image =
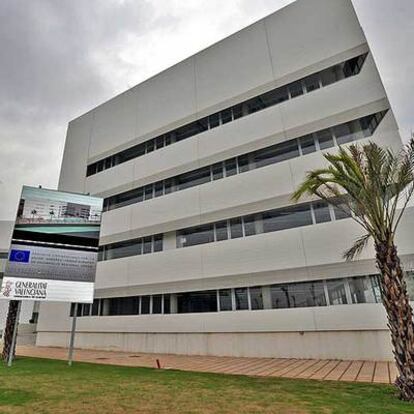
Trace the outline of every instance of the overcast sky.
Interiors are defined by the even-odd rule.
[[[62,0],[0,0],[0,219],[14,219],[22,184],[56,188],[67,126],[69,121],[104,101],[251,23],[288,4],[290,0]],[[414,94],[414,57],[412,43],[414,36],[414,2],[410,0],[353,0],[376,60],[400,126],[403,137],[407,139],[414,124],[413,106]]]

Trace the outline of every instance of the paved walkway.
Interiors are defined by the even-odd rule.
[[[161,368],[205,372],[258,376],[327,380],[376,383],[392,383],[396,377],[396,368],[393,362],[379,361],[349,361],[331,360],[287,359],[237,357],[195,356],[164,354],[150,354],[76,349],[74,353],[74,360],[85,362],[129,366],[157,368],[157,360],[159,361]],[[67,349],[63,348],[24,346],[18,346],[17,355],[67,360]]]

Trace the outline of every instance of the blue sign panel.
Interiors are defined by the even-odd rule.
[[[29,263],[30,259],[30,251],[28,250],[22,250],[12,249],[10,253],[10,255],[9,260],[12,262]]]

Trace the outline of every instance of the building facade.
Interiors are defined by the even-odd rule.
[[[315,358],[387,359],[392,357],[385,316],[380,299],[372,246],[353,262],[344,262],[342,254],[362,232],[347,214],[315,199],[294,204],[290,197],[307,172],[324,164],[323,153],[354,142],[363,144],[370,140],[398,151],[401,145],[398,129],[371,52],[350,0],[299,0],[138,85],[69,123],[59,185],[59,190],[90,193],[105,198],[94,304],[79,306],[77,347],[166,353]],[[41,304],[38,328],[37,345],[66,346],[69,338],[71,309],[68,304]],[[414,209],[409,208],[397,238],[400,254],[407,269],[412,268]]]

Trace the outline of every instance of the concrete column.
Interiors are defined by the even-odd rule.
[[[109,300],[107,299],[103,299],[101,303],[102,309],[102,315],[105,316],[109,315]]]
[[[263,229],[263,221],[261,220],[255,220],[255,228],[256,234],[260,234],[264,232]]]
[[[174,231],[172,232],[170,232],[164,233],[163,240],[163,250],[177,249],[176,248],[176,232]]]
[[[175,294],[171,294],[170,299],[171,313],[177,313],[177,295]]]
[[[263,305],[264,309],[272,309],[271,292],[270,286],[263,286],[262,289],[263,301]]]

